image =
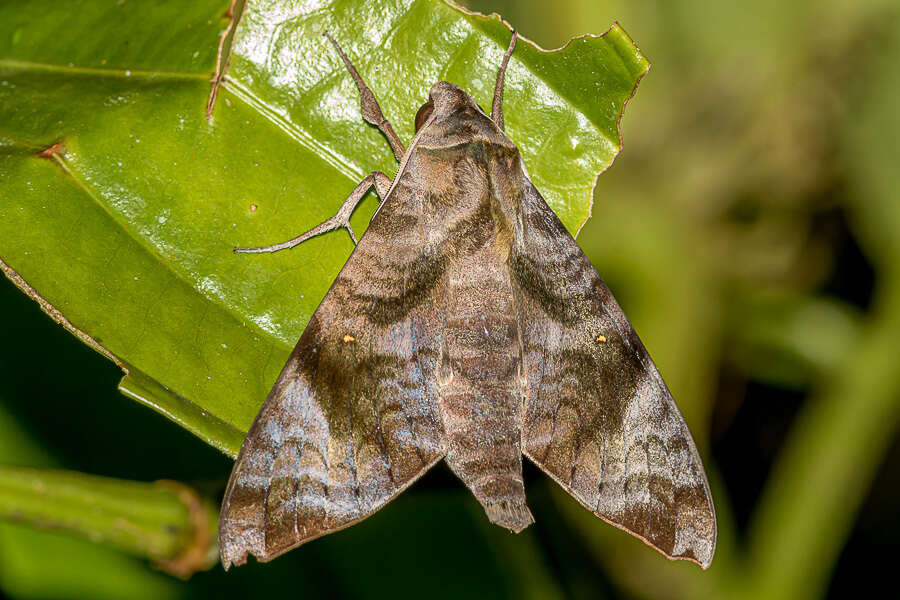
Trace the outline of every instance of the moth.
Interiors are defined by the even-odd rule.
[[[717,530],[712,498],[698,452],[680,412],[644,346],[601,278],[530,180],[517,147],[505,134],[502,106],[504,76],[517,39],[514,32],[498,72],[490,117],[461,87],[437,81],[415,117],[416,133],[407,149],[383,114],[375,97],[337,43],[327,34],[360,91],[363,118],[384,133],[400,165],[393,179],[376,170],[363,179],[332,218],[290,241],[259,248],[237,248],[234,252],[271,252],[289,248],[322,233],[346,227],[357,246],[306,327],[247,435],[228,483],[219,519],[219,543],[223,567],[245,563],[248,553],[266,562],[303,543],[354,524],[377,511],[442,459],[478,499],[490,521],[517,533],[533,522],[523,484],[522,455],[526,456],[597,517],[636,536],[670,558],[691,560],[706,568],[713,558]],[[355,207],[373,186],[382,202],[358,243],[348,220]]]

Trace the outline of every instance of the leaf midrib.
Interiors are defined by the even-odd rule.
[[[201,72],[184,72],[98,67],[86,67],[71,65],[64,65],[20,60],[16,59],[2,58],[0,62],[0,68],[22,71],[33,71],[82,75],[88,75],[104,77],[114,77],[126,79],[137,78],[166,79],[179,81],[188,80],[195,80],[208,81],[208,74]]]

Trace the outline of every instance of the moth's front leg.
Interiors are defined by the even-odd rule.
[[[273,252],[284,249],[292,248],[311,238],[330,231],[346,227],[355,245],[358,242],[350,224],[350,217],[366,193],[373,187],[382,201],[386,198],[391,186],[391,179],[381,171],[373,171],[360,182],[340,207],[335,215],[304,233],[290,240],[274,245],[251,248],[234,248],[234,253],[258,253]]]

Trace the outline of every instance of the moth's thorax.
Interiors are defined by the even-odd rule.
[[[463,139],[456,143],[447,143],[446,135],[432,144],[429,138],[412,148],[403,172],[396,185],[397,199],[406,198],[420,228],[424,233],[426,246],[431,246],[443,255],[458,257],[480,251],[486,246],[492,246],[490,251],[505,263],[516,228],[516,212],[518,208],[518,189],[524,176],[518,151],[500,132],[492,132],[493,123],[479,113],[475,114],[460,109],[452,119],[458,135]],[[480,127],[484,134],[480,136],[465,135],[464,131],[469,126]],[[421,134],[426,135],[442,125],[439,121],[425,127]],[[490,136],[503,136],[506,144],[495,143]],[[392,197],[386,203],[394,203]]]
[[[466,92],[457,86],[446,82],[438,82],[431,88],[430,97],[433,110],[408,151],[395,187],[397,198],[406,197],[415,205],[414,213],[425,236],[425,244],[449,255],[459,256],[478,251],[486,244],[492,246],[490,251],[504,262],[515,234],[519,189],[525,176],[520,155],[515,145]]]
[[[470,96],[458,86],[444,81],[439,81],[432,86],[429,97],[434,107],[430,118],[418,137],[416,145],[421,148],[445,148],[463,145],[480,144],[494,147],[501,152],[518,152],[516,146]]]

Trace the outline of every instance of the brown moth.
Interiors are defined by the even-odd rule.
[[[691,560],[707,568],[713,557],[717,528],[712,499],[699,455],[686,425],[652,360],[612,295],[577,244],[531,182],[516,146],[504,133],[502,102],[504,73],[516,42],[515,32],[498,73],[490,117],[464,91],[448,82],[436,82],[416,117],[416,135],[406,150],[370,91],[339,46],[330,38],[360,90],[363,118],[384,132],[400,164],[394,179],[374,171],[356,187],[334,217],[289,242],[235,252],[268,252],[289,248],[321,233],[345,227],[356,242],[348,217],[372,186],[382,201],[362,238],[310,321],[244,440],[225,494],[219,524],[219,543],[223,567],[245,563],[248,552],[265,562],[305,542],[356,523],[374,513],[443,458],[481,503],[490,521],[517,533],[533,522],[522,480],[523,453],[596,516],[634,535],[670,558]]]

